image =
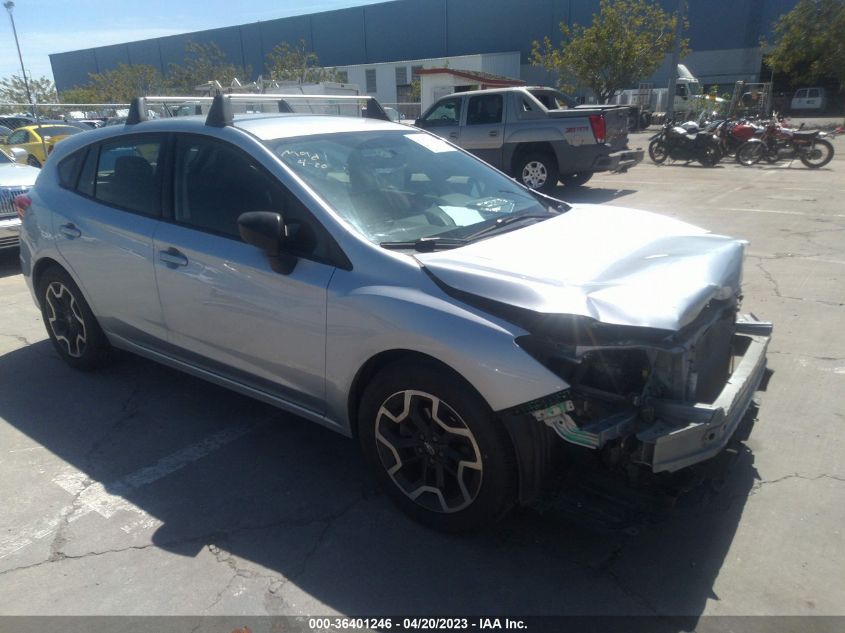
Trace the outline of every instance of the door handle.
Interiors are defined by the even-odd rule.
[[[187,266],[188,260],[181,252],[174,248],[170,248],[159,252],[159,260],[170,266],[176,267],[177,266]]]
[[[488,132],[488,136],[493,137],[497,137],[498,135],[498,130],[491,130]]]
[[[60,226],[60,231],[63,235],[69,239],[75,239],[81,237],[81,231],[72,223],[67,223]]]

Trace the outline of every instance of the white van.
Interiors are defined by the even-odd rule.
[[[820,87],[812,87],[810,88],[802,88],[797,90],[794,95],[791,102],[791,110],[823,110],[826,105],[826,96],[825,89]]]

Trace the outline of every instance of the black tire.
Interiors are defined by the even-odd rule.
[[[752,166],[760,161],[765,153],[765,147],[763,143],[747,141],[737,149],[736,156],[736,162],[744,166]]]
[[[801,154],[800,159],[803,164],[810,168],[819,168],[825,166],[832,160],[834,153],[834,149],[831,143],[823,139],[817,139],[814,143],[814,149],[821,152],[819,157],[810,158],[807,154]]]
[[[699,159],[700,164],[706,167],[714,167],[718,163],[721,158],[721,152],[715,145],[705,147],[703,155]]]
[[[585,172],[581,173],[560,175],[560,181],[567,187],[575,187],[582,186],[588,182],[593,176],[595,172]]]
[[[43,273],[38,283],[38,297],[44,324],[53,345],[63,360],[73,367],[82,370],[92,370],[104,365],[110,357],[111,346],[79,289],[67,272],[57,267],[51,267]]]
[[[33,167],[39,168],[43,167],[40,161],[33,155],[29,155],[27,159],[27,164]]]
[[[518,158],[515,165],[514,176],[520,183],[529,188],[545,192],[552,190],[558,183],[558,168],[555,158],[548,153],[532,152]]]
[[[513,446],[504,428],[484,401],[468,384],[435,364],[418,363],[393,364],[377,374],[365,388],[359,407],[358,436],[364,453],[382,487],[401,510],[414,519],[434,529],[454,533],[476,530],[496,522],[512,508],[516,500],[518,479]]]
[[[668,159],[668,149],[666,143],[661,139],[656,139],[649,144],[648,152],[652,161],[657,164],[662,164]]]

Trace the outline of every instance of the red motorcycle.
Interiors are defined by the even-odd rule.
[[[821,168],[832,160],[834,153],[833,145],[822,137],[827,135],[819,130],[805,131],[800,129],[796,130],[784,127],[775,121],[767,124],[759,136],[747,140],[737,151],[736,156],[737,162],[746,166],[754,165],[763,159],[770,163],[774,163],[782,159],[790,159],[799,158],[803,164],[810,168]]]

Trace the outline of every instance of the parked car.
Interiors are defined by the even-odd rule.
[[[0,145],[4,149],[11,147],[17,147],[27,151],[27,164],[34,167],[41,167],[57,143],[65,138],[86,131],[78,126],[65,124],[35,124],[16,129]]]
[[[744,242],[652,213],[609,206],[567,204],[522,186],[475,157],[429,133],[387,121],[301,114],[230,115],[229,97],[216,97],[207,118],[193,116],[143,121],[136,113],[124,127],[105,127],[61,142],[30,193],[16,199],[23,220],[21,266],[57,353],[74,368],[89,369],[106,363],[112,348],[128,350],[262,400],[358,440],[377,476],[399,508],[426,524],[444,530],[471,530],[496,520],[516,504],[532,501],[564,442],[604,454],[616,463],[658,472],[675,471],[713,456],[726,445],[764,379],[771,325],[738,315]]]
[[[791,101],[790,108],[792,111],[803,110],[815,110],[821,112],[826,108],[827,103],[826,92],[824,88],[820,87],[812,87],[808,88],[801,88],[796,91]]]
[[[0,150],[0,251],[18,247],[21,222],[18,216],[14,201],[17,196],[25,193],[31,188],[40,172],[34,167],[18,164],[13,157]]]
[[[464,148],[533,189],[548,191],[560,181],[569,186],[585,185],[596,171],[625,171],[643,159],[643,149],[628,150],[628,106],[579,106],[564,94],[551,88],[531,87],[512,87],[456,93],[440,98],[416,121],[416,125]]]
[[[33,124],[36,121],[32,117],[21,115],[12,115],[10,116],[0,116],[0,124],[12,130],[25,126]]]

